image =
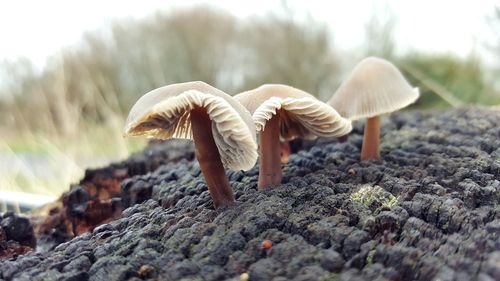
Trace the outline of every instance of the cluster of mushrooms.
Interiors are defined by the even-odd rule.
[[[142,96],[132,108],[126,121],[125,136],[136,136],[143,135],[154,138],[163,139],[177,138],[190,139],[194,141],[196,157],[216,208],[232,205],[235,201],[224,167],[235,170],[250,170],[255,164],[259,150],[259,169],[258,190],[282,184],[282,169],[281,144],[295,138],[314,139],[318,137],[339,137],[348,135],[352,129],[351,121],[367,117],[361,155],[361,160],[380,160],[379,144],[380,140],[380,115],[398,110],[416,101],[419,96],[418,88],[412,88],[400,72],[391,62],[370,56],[359,63],[328,102],[324,103],[304,91],[286,85],[274,84],[266,84],[255,89],[238,94],[233,97],[214,87],[199,81],[168,85],[154,90]],[[256,130],[259,135],[259,147],[256,141]]]

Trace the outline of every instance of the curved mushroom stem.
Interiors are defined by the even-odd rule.
[[[258,189],[261,190],[273,185],[280,185],[282,179],[280,141],[279,136],[280,132],[279,123],[279,111],[277,111],[275,115],[266,123],[264,130],[260,132],[259,167]]]
[[[380,144],[380,116],[376,116],[371,118],[368,118],[365,125],[361,156],[361,160],[380,160],[380,152],[379,148]]]
[[[195,148],[195,154],[198,161],[203,175],[216,209],[220,207],[235,204],[234,196],[229,184],[223,165],[221,161],[219,152],[215,143],[212,132],[212,126],[211,121],[207,113],[206,109],[199,107],[191,110],[191,123]]]
[[[340,143],[344,143],[348,141],[349,135],[350,134],[348,134],[338,137],[338,142]]]
[[[281,164],[287,164],[291,153],[291,149],[290,145],[288,141],[282,141],[284,142],[280,142],[280,150],[281,160]]]

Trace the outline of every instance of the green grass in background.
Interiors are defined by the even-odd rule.
[[[71,137],[64,137],[40,133],[23,135],[17,135],[4,139],[0,139],[0,175],[0,191],[15,191],[26,192],[44,195],[52,195],[57,196],[68,189],[70,184],[78,182],[87,168],[104,166],[113,161],[118,161],[124,159],[134,152],[144,147],[146,142],[144,139],[133,138],[125,139],[117,132],[119,128],[114,129],[107,126],[94,126],[81,130],[82,134]]]

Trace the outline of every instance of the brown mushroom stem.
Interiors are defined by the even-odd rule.
[[[374,117],[368,118],[365,125],[361,156],[361,160],[380,160],[380,152],[379,148],[380,144],[380,119],[379,115]]]
[[[281,164],[287,164],[291,153],[291,149],[290,145],[288,141],[282,141],[284,142],[280,142],[280,146]]]
[[[338,142],[343,143],[347,142],[348,140],[349,134],[348,134],[338,137]]]
[[[274,115],[271,119],[267,121],[264,130],[260,132],[259,167],[258,189],[261,190],[273,185],[275,186],[281,184],[282,177],[281,162],[280,140],[279,135],[280,135],[279,118],[279,111]]]
[[[235,204],[234,196],[229,184],[223,165],[221,161],[219,152],[215,143],[212,131],[212,123],[205,108],[198,108],[191,110],[191,123],[195,148],[195,154],[199,164],[210,194],[213,200],[216,209],[220,207]]]

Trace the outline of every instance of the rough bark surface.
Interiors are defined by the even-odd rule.
[[[128,199],[121,217],[45,251],[31,252],[10,260],[0,262],[0,279],[11,280],[211,280],[240,280],[241,273],[248,273],[251,280],[500,280],[500,111],[474,108],[448,111],[398,113],[382,119],[381,161],[359,161],[362,138],[361,126],[357,125],[347,142],[340,143],[335,140],[320,140],[301,144],[304,150],[292,155],[283,171],[283,184],[278,188],[257,192],[258,166],[247,172],[227,172],[237,201],[235,206],[215,212],[197,162],[184,160],[162,164],[152,172],[124,180],[121,185],[122,197]],[[264,250],[261,244],[266,238],[272,242],[272,249]],[[126,194],[147,194],[139,198]]]
[[[36,246],[36,238],[31,223],[27,218],[19,216],[11,212],[7,212],[0,216],[0,264],[3,260],[7,260],[18,256],[33,250]]]

